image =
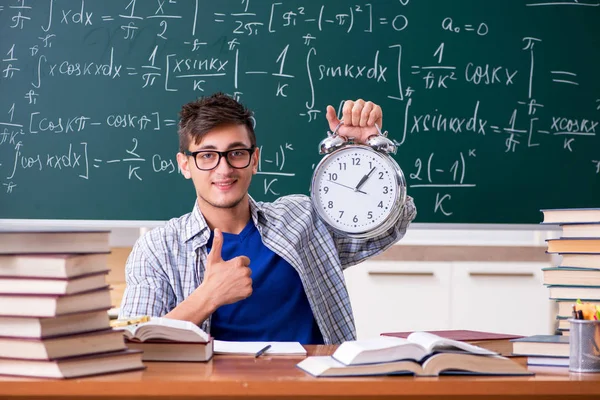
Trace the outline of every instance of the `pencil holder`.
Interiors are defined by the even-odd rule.
[[[580,320],[570,319],[570,332],[569,339],[570,345],[569,366],[569,370],[573,372],[600,372],[600,321],[590,320]]]

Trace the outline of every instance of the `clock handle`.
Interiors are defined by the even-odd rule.
[[[348,138],[337,133],[338,130],[343,123],[341,120],[335,128],[333,132],[327,131],[327,137],[319,143],[319,154],[322,155],[331,153],[336,150],[342,147],[348,143]]]
[[[374,150],[390,154],[396,154],[398,144],[387,137],[388,133],[387,131],[382,132],[379,126],[375,124],[378,134],[370,136],[367,140],[367,145],[373,148]]]
[[[344,123],[343,118],[337,125],[334,130],[333,132],[328,132],[328,136],[336,136],[338,130]],[[379,135],[385,137],[387,137],[388,133],[388,131],[386,131],[382,132],[381,129],[377,123],[374,123],[375,126]]]
[[[323,155],[332,153],[334,151],[347,144],[354,144],[354,138],[349,138],[338,134],[338,130],[344,122],[340,120],[333,132],[327,132],[327,137],[320,142],[319,147],[319,154]],[[366,144],[377,151],[378,151],[390,154],[396,154],[397,150],[397,144],[393,141],[387,138],[388,132],[386,131],[382,132],[379,126],[375,124],[378,133],[369,137]]]
[[[338,129],[344,124],[343,119],[337,124],[337,125],[332,133],[330,132],[328,132],[328,136],[336,136],[337,134]]]

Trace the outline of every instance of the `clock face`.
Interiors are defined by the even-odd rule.
[[[352,146],[338,150],[326,157],[317,167],[313,176],[312,193],[313,203],[322,219],[331,226],[340,231],[356,234],[370,231],[383,224],[394,210],[398,196],[398,189],[397,172],[389,158],[367,147],[356,147]]]

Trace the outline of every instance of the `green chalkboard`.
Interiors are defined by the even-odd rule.
[[[182,0],[168,1],[1,0],[0,11],[0,219],[54,219],[137,221],[165,220],[189,212],[196,196],[192,185],[177,171],[175,157],[178,147],[176,123],[181,104],[219,90],[238,98],[255,112],[257,138],[262,151],[259,174],[252,180],[251,193],[256,199],[269,201],[289,193],[308,193],[312,170],[320,158],[316,147],[328,129],[323,112],[328,104],[338,108],[344,99],[364,98],[380,104],[384,111],[384,127],[400,145],[396,158],[406,175],[409,194],[415,198],[421,223],[537,224],[541,219],[540,208],[598,206],[600,197],[600,76],[600,1],[576,1],[398,0],[361,2],[353,1]]]

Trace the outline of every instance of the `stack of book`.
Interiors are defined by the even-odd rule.
[[[533,366],[550,367],[569,367],[569,338],[561,335],[535,335],[513,340],[513,355],[527,357],[527,365]]]
[[[111,307],[109,288],[106,282],[109,232],[0,232],[0,374],[35,377],[56,378],[68,378],[139,369],[143,368],[140,352],[127,349],[121,332],[110,328],[107,310]]]
[[[557,329],[566,337],[569,333],[569,324],[568,320],[571,316],[573,303],[578,299],[595,304],[600,304],[600,208],[550,209],[542,210],[544,218],[542,224],[551,224],[560,226],[561,234],[559,238],[547,240],[547,253],[560,255],[561,259],[557,266],[543,269],[544,284],[548,286],[550,298],[558,303],[557,322]]]

